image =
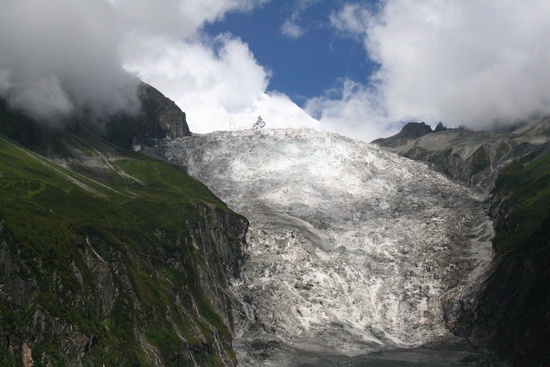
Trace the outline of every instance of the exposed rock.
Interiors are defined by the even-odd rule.
[[[433,132],[435,132],[435,133],[447,130],[449,130],[445,127],[444,127],[442,122],[439,122]]]
[[[34,362],[32,356],[32,351],[29,347],[27,343],[23,343],[22,348],[22,358],[23,366],[26,367],[32,367],[34,366]]]
[[[254,123],[253,128],[254,129],[260,129],[265,127],[266,125],[265,121],[263,120],[261,116],[258,116],[257,121]]]
[[[373,143],[390,147],[398,147],[410,141],[421,137],[432,132],[431,127],[423,122],[408,122],[402,129],[399,133],[391,137],[383,139],[376,139]]]
[[[131,115],[123,114],[115,116],[103,127],[105,135],[109,140],[117,144],[128,148],[139,143],[146,144],[152,139],[173,138],[181,137],[190,135],[190,131],[186,121],[186,115],[176,104],[150,85],[141,82],[138,89],[138,96],[142,104],[142,110],[136,115]]]

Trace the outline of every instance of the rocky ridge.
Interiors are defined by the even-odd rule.
[[[548,143],[550,118],[541,118],[511,131],[505,132],[473,131],[461,128],[455,129],[445,129],[441,123],[434,131],[425,123],[409,123],[403,127],[401,132],[391,137],[374,140],[373,143],[408,158],[425,162],[434,169],[445,174],[454,179],[469,185],[478,187],[488,193],[493,187],[502,168],[511,162],[526,157],[532,160],[550,152],[550,147]]]

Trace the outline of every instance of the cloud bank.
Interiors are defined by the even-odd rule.
[[[118,55],[118,46],[123,31],[117,27],[116,15],[110,5],[102,1],[85,0],[77,1],[55,0],[46,1],[12,0],[3,0],[0,4],[0,74],[4,75],[0,80],[0,93],[14,107],[21,108],[37,119],[58,120],[77,110],[87,109],[97,113],[108,113],[122,109],[137,109],[137,100],[133,91],[134,81],[122,68]]]
[[[3,0],[0,4],[0,97],[7,99],[10,106],[21,109],[36,119],[59,123],[77,113],[91,113],[100,118],[117,111],[136,112],[139,108],[136,92],[138,69],[130,73],[123,66],[131,55],[135,56],[145,51],[159,52],[159,48],[150,51],[146,43],[160,38],[169,49],[177,46],[188,52],[178,61],[196,66],[189,74],[197,74],[196,79],[215,93],[228,95],[229,85],[239,85],[243,93],[249,93],[246,88],[250,83],[242,85],[239,77],[255,80],[255,76],[244,76],[244,68],[250,66],[251,54],[243,51],[236,40],[225,39],[220,41],[200,40],[200,29],[206,22],[220,19],[227,11],[247,11],[260,4],[265,0],[167,0],[160,2],[152,0],[78,0]],[[264,91],[268,74],[261,69],[258,88]],[[232,76],[231,80],[221,82],[222,75]],[[194,88],[193,84],[189,83],[182,88]],[[214,55],[212,49],[216,49],[220,52]],[[216,66],[212,59],[220,61]],[[233,100],[229,103],[239,103]]]
[[[336,30],[361,41],[371,59],[379,64],[379,70],[371,77],[369,86],[361,85],[349,80],[342,80],[340,89],[310,100],[305,108],[320,119],[323,127],[340,131],[358,129],[366,139],[376,138],[380,133],[387,135],[396,131],[395,122],[417,120],[429,122],[441,121],[450,125],[462,125],[472,128],[489,128],[496,124],[510,124],[534,115],[550,113],[550,25],[550,2],[543,0],[508,1],[494,0],[481,1],[435,0],[387,0],[380,9],[367,8],[359,3],[349,3],[333,14],[331,21]]]

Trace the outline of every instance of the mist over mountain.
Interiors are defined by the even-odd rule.
[[[208,48],[195,40],[198,29],[207,21],[213,21],[229,10],[245,10],[254,5],[255,1],[216,2],[207,4],[201,1],[185,1],[173,0],[160,2],[150,1],[101,1],[85,0],[81,1],[55,0],[49,2],[7,0],[0,3],[0,97],[5,98],[11,107],[20,109],[38,121],[62,126],[71,116],[90,115],[101,119],[118,112],[131,114],[139,112],[140,108],[137,92],[139,81],[134,73],[129,73],[123,65],[134,49],[139,54],[145,52],[138,41],[145,42],[158,38],[170,42],[186,40],[200,48]]]
[[[123,33],[109,2],[85,1],[73,2],[58,0],[50,2],[13,1],[9,0],[0,4],[0,74],[1,96],[7,99],[11,107],[20,108],[37,120],[58,123],[72,114],[81,113],[86,110],[103,117],[122,110],[135,112],[139,110],[136,89],[139,82],[122,68],[118,49]]]

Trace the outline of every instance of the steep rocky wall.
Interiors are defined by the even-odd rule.
[[[231,348],[231,300],[227,292],[227,279],[238,274],[247,222],[243,217],[205,205],[198,208],[200,214],[196,219],[182,218],[188,229],[188,233],[170,233],[159,228],[155,236],[156,240],[136,238],[133,245],[118,242],[115,234],[67,230],[70,237],[63,252],[58,254],[41,254],[39,249],[29,247],[20,239],[10,233],[10,218],[0,218],[0,308],[1,312],[0,365],[7,366],[24,365],[22,360],[32,358],[35,366],[89,366],[94,365],[139,366],[188,366],[233,365],[237,362]]]
[[[145,83],[141,83],[138,88],[138,96],[141,102],[141,110],[136,114],[131,115],[124,113],[113,116],[109,119],[100,124],[100,131],[107,139],[116,144],[126,148],[142,144],[147,144],[151,139],[174,138],[191,135],[186,119],[186,114],[172,101],[166,97],[160,92],[151,86]],[[91,127],[96,128],[96,122]]]
[[[469,337],[505,359],[511,366],[546,366],[550,364],[549,349],[550,341],[550,263],[548,255],[550,251],[550,153],[532,162],[514,162],[501,171],[493,192],[491,214],[495,221],[496,236],[493,243],[497,256],[493,264],[493,271],[486,280],[481,293],[472,299],[470,304],[455,305],[455,309],[449,309],[447,314],[451,327],[456,334]]]
[[[0,366],[77,366],[234,366],[237,359],[231,345],[234,301],[227,289],[228,282],[238,275],[248,220],[231,211],[204,186],[173,166],[138,153],[123,150],[95,134],[93,130],[80,127],[51,130],[10,111],[0,109],[0,133],[7,133],[20,144],[0,136]],[[37,133],[23,131],[27,123],[37,128]]]

